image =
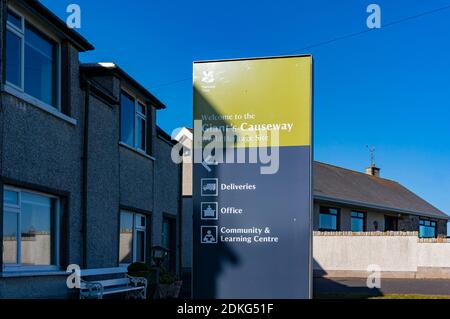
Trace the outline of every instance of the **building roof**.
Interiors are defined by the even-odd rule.
[[[191,144],[193,143],[186,143],[187,140],[191,142],[193,141],[193,130],[189,128],[185,127],[182,128],[182,129],[178,131],[178,132],[174,138],[174,139],[182,144],[187,147],[191,147]]]
[[[319,162],[314,162],[314,199],[320,200],[376,209],[444,219],[449,219],[450,217],[400,184],[394,181],[339,167]]]
[[[128,83],[135,88],[158,109],[165,109],[166,107],[163,103],[132,77],[117,65],[112,62],[100,62],[96,63],[85,63],[80,65],[80,68],[83,73],[87,75],[114,75]]]
[[[28,10],[46,20],[52,25],[66,36],[71,42],[75,44],[80,51],[86,51],[93,50],[94,46],[87,41],[86,39],[73,29],[70,29],[64,21],[63,21],[47,8],[37,0],[24,0],[15,4],[25,4],[28,8]]]
[[[157,132],[157,136],[162,139],[169,143],[170,144],[174,145],[178,142],[172,138],[169,134],[160,127],[158,125],[156,126]]]

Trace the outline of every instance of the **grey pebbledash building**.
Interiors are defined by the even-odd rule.
[[[135,261],[151,262],[151,247],[158,245],[170,249],[165,265],[174,272],[179,272],[181,266],[180,241],[181,167],[171,161],[172,139],[156,126],[157,111],[165,108],[164,104],[114,63],[79,64],[79,52],[93,50],[93,46],[37,1],[10,1],[0,0],[1,36],[0,161],[1,188],[0,237],[0,298],[62,298],[72,296],[75,292],[67,289],[65,269],[70,264],[77,264],[84,268],[103,268],[129,264]]]

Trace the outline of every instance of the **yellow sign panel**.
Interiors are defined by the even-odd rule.
[[[216,129],[223,132],[227,129],[235,132],[239,135],[269,136],[269,146],[311,146],[312,61],[312,56],[294,56],[288,57],[254,59],[194,63],[194,120],[202,120],[203,131]],[[245,147],[249,145],[245,139],[237,139],[235,147]],[[271,133],[277,133],[277,139],[270,139]]]

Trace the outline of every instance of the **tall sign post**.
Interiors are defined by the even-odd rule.
[[[194,98],[193,237],[193,298],[311,298],[312,266],[311,248],[312,232],[312,55],[198,62],[194,63]]]

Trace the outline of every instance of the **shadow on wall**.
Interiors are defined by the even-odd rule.
[[[314,272],[313,279],[313,299],[366,299],[372,297],[380,297],[384,295],[379,288],[370,288],[359,283],[359,285],[344,285],[345,279],[339,279],[339,282],[327,277],[327,273],[315,259],[313,259],[313,268]],[[364,284],[367,281],[363,280]]]
[[[216,247],[215,252],[208,257],[207,268],[210,270],[205,272],[202,276],[202,287],[203,285],[202,294],[205,296],[217,296],[217,283],[218,279],[223,271],[228,267],[233,267],[239,265],[239,259],[237,255],[229,248],[227,244],[219,243]]]
[[[193,255],[193,260],[194,267],[192,270],[193,279],[197,282],[193,285],[196,290],[195,295],[199,298],[213,298],[218,295],[218,282],[221,275],[228,267],[237,267],[240,263],[240,259],[237,254],[229,245],[218,240],[218,244],[208,245],[203,245],[196,250],[202,252]],[[216,119],[203,121],[203,124],[212,125],[218,127],[228,127],[231,123],[221,118],[221,115],[211,102],[204,96],[196,86],[194,86],[194,102],[195,106],[194,115],[194,119],[200,120],[202,116],[212,116]],[[194,162],[193,169],[194,181],[198,181],[202,178],[209,177],[217,177],[219,173],[217,166],[210,166],[212,171],[207,173],[203,166]],[[201,211],[200,202],[201,202],[200,191],[199,187],[193,187],[193,213],[197,213]],[[220,226],[218,220],[211,220],[206,224],[200,222],[198,214],[194,219],[193,227],[196,230],[200,229],[200,225],[215,226]],[[194,246],[200,245],[200,241],[196,239],[202,235],[194,230]],[[193,147],[194,149],[200,146],[195,143],[199,137],[194,136],[194,140]],[[221,145],[225,146],[223,140]],[[213,156],[217,154],[212,152]]]
[[[204,147],[210,143],[214,139],[219,137],[214,134],[216,130],[213,128],[219,128],[221,132],[216,132],[222,134],[222,140],[217,140],[224,151],[228,145],[235,144],[235,146],[242,132],[231,130],[230,131],[234,136],[232,141],[228,141],[229,143],[225,140],[226,136],[226,130],[231,128],[232,123],[223,117],[225,114],[221,114],[207,97],[194,85],[194,120],[202,120],[202,124],[206,130],[202,130],[202,138],[207,138],[207,140],[201,140]],[[215,154],[216,149],[212,149],[212,155],[215,156],[219,159],[225,160],[228,154],[225,152]],[[198,137],[194,135],[194,139],[192,147],[195,149],[200,145],[196,144]],[[194,134],[196,133],[196,128],[194,124]],[[238,153],[235,149],[233,153]]]

